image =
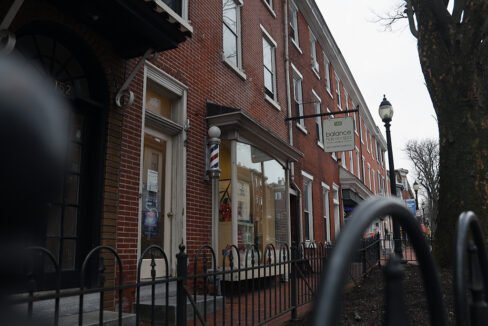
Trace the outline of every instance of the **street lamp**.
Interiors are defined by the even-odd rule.
[[[379,114],[381,118],[384,123],[386,129],[389,170],[390,184],[391,194],[396,197],[397,196],[394,165],[390,129],[390,124],[394,112],[391,103],[387,100],[385,95],[379,107]],[[403,259],[402,249],[402,245],[400,235],[400,227],[398,221],[393,220],[393,227],[394,249],[395,254],[399,257]]]
[[[418,201],[418,195],[419,185],[416,180],[413,185],[414,193],[415,191],[415,196],[416,210],[420,209],[419,208]]]
[[[424,211],[425,207],[425,201],[422,201],[421,208],[422,206],[422,218],[425,224],[426,218],[425,220],[425,215]]]

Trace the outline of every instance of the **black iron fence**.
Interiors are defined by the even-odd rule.
[[[228,247],[218,255],[210,246],[204,246],[188,257],[184,246],[180,246],[180,251],[176,256],[176,276],[170,275],[171,267],[163,250],[158,246],[150,246],[142,253],[138,262],[136,279],[126,279],[123,262],[115,249],[105,246],[96,247],[86,257],[80,274],[80,288],[59,290],[60,279],[56,289],[49,291],[37,291],[39,277],[30,263],[26,271],[26,291],[12,295],[8,298],[9,312],[14,317],[20,317],[35,324],[58,325],[110,324],[127,325],[257,325],[281,318],[285,319],[296,318],[298,308],[312,302],[318,290],[321,276],[333,246],[311,242],[295,246],[282,245],[278,248],[270,244],[261,251],[257,246],[250,246],[244,250],[233,245]],[[362,240],[356,255],[356,261],[349,270],[350,280],[356,283],[375,266],[379,266],[381,255],[381,239],[377,236],[370,239]],[[29,262],[39,262],[39,255],[45,258],[43,265],[51,264],[52,268],[46,268],[61,275],[54,255],[44,248],[29,248],[29,256],[38,256]],[[96,285],[86,286],[90,261],[98,260],[98,276]],[[104,264],[111,258],[115,260],[115,271]]]
[[[400,200],[389,198],[370,198],[357,207],[351,217],[351,221],[342,232],[330,257],[319,294],[315,300],[313,325],[338,325],[341,308],[340,295],[347,280],[347,271],[350,265],[354,264],[357,250],[357,239],[377,217],[389,215],[401,225],[405,232],[403,256],[404,260],[416,260],[421,274],[426,295],[431,325],[447,325],[447,315],[438,275],[431,253],[432,241],[424,236],[415,218]],[[473,212],[465,212],[460,215],[457,227],[454,278],[455,313],[457,325],[488,325],[488,260],[485,242],[478,219]],[[384,269],[385,285],[384,301],[386,306],[383,325],[409,325],[408,310],[405,305],[402,283],[404,269],[401,258],[393,254],[388,260]],[[382,241],[382,251],[391,249],[390,241]]]

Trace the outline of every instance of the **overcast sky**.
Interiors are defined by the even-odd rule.
[[[373,21],[377,19],[375,13],[383,14],[389,11],[399,1],[385,0],[315,0],[321,10],[326,22],[348,65],[376,122],[386,139],[385,128],[378,115],[378,108],[384,93],[393,106],[394,112],[391,128],[395,168],[405,168],[409,170],[409,179],[412,184],[415,178],[414,169],[403,150],[407,141],[411,139],[438,138],[438,131],[433,108],[420,67],[415,38],[411,35],[406,21],[400,22],[393,28],[393,32],[386,32],[380,24]]]

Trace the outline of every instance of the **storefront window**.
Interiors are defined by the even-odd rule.
[[[224,243],[228,244],[236,243],[240,251],[241,259],[241,265],[245,266],[245,251],[254,245],[259,252],[262,264],[266,245],[272,244],[279,250],[280,245],[288,242],[289,233],[286,207],[285,182],[285,170],[278,162],[251,145],[235,142],[236,160],[235,166],[231,166],[231,142],[223,141],[220,151],[221,158],[220,200],[220,210],[219,247],[223,248]],[[237,223],[237,238],[232,238],[232,224]],[[231,194],[231,185],[235,186],[235,192]],[[236,176],[236,180],[232,180],[232,174]],[[235,174],[231,173],[235,168]],[[232,201],[236,202],[232,206]]]

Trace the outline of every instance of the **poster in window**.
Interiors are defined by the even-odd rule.
[[[251,221],[250,210],[250,187],[248,182],[238,181],[237,188],[237,210],[238,220],[245,221]]]
[[[147,191],[143,191],[142,228],[143,233],[148,239],[159,236],[160,226],[160,205],[157,194],[153,192]]]

